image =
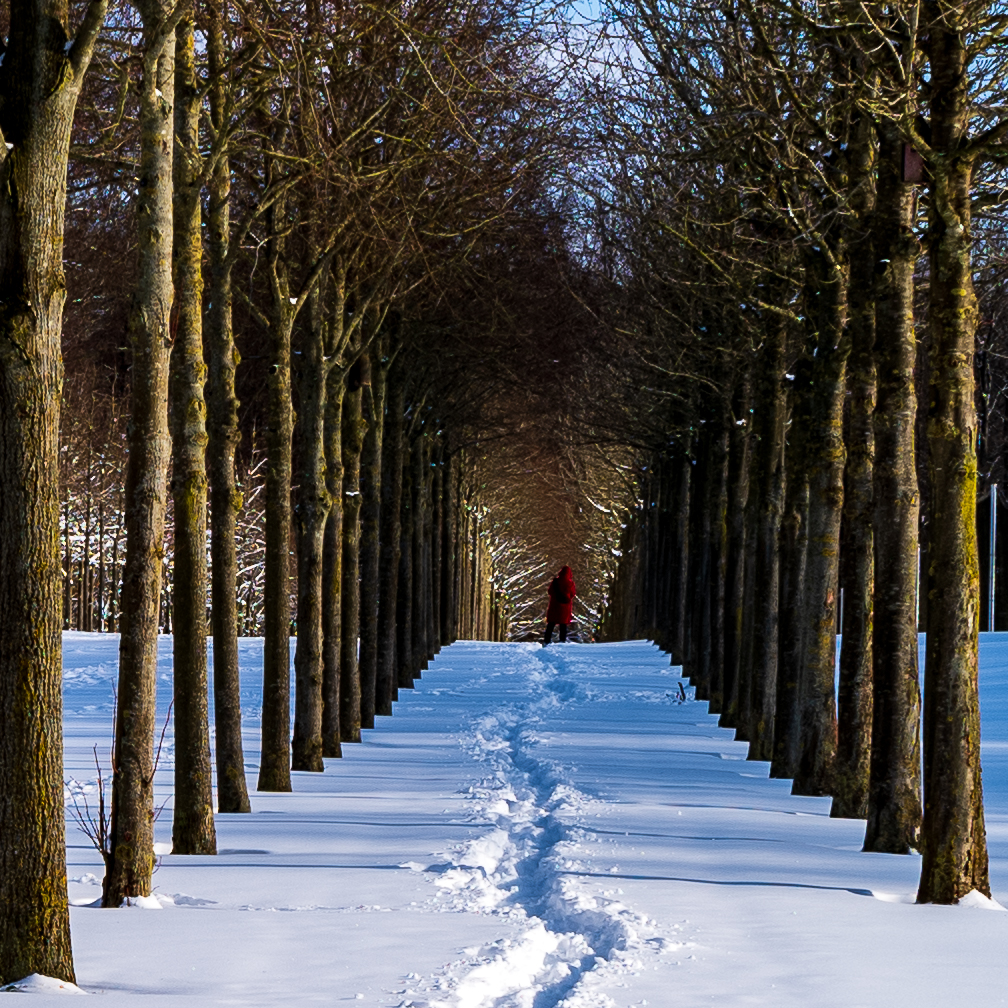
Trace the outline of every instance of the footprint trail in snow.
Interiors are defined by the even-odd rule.
[[[654,967],[659,957],[684,946],[680,934],[626,905],[609,890],[602,896],[580,876],[593,874],[593,863],[585,858],[583,840],[594,833],[585,820],[608,815],[607,803],[576,788],[563,765],[547,756],[538,732],[549,725],[564,704],[594,696],[565,658],[570,648],[524,650],[512,673],[524,676],[528,695],[524,702],[506,704],[479,717],[461,744],[490,771],[478,785],[469,788],[472,820],[496,823],[492,830],[457,847],[448,863],[429,866],[436,886],[444,892],[443,909],[499,914],[523,925],[519,938],[507,938],[479,950],[469,960],[453,964],[435,981],[438,994],[429,1003],[432,1008],[606,1008],[616,1002],[596,989],[598,979]],[[658,694],[662,699],[683,697],[686,691],[665,689]]]

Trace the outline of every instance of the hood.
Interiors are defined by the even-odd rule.
[[[573,578],[571,568],[565,564],[559,571],[556,576],[558,579],[573,583]]]

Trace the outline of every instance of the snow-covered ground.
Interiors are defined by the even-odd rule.
[[[104,911],[88,906],[100,894],[100,858],[69,820],[68,855],[74,948],[79,983],[86,992],[157,1006],[367,1004],[464,1008],[603,1008],[607,1006],[988,1006],[1008,1003],[1008,912],[912,905],[920,858],[860,853],[863,823],[829,819],[829,801],[790,796],[789,783],[767,779],[767,764],[745,762],[746,747],[717,725],[657,649],[647,643],[539,645],[460,642],[444,650],[390,717],[321,774],[295,773],[293,795],[255,793],[262,641],[244,639],[242,646],[246,757],[253,814],[217,816],[218,857],[162,856],[154,881],[159,910]],[[93,799],[95,743],[106,762],[118,638],[69,632],[64,638],[66,775]],[[1008,634],[982,635],[983,760],[993,895],[1008,905]],[[158,851],[170,851],[171,739],[169,731],[157,779],[158,796],[169,804],[157,824]],[[170,639],[165,638],[159,688],[162,719],[170,697]],[[35,997],[55,1000],[40,984]]]

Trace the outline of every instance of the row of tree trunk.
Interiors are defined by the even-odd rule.
[[[797,266],[805,326],[799,331],[785,311],[764,313],[758,350],[736,367],[734,380],[696,413],[691,427],[642,472],[640,509],[627,531],[626,556],[613,595],[608,636],[646,635],[671,652],[725,726],[750,743],[750,759],[770,761],[772,776],[793,779],[794,794],[833,796],[833,816],[867,818],[865,850],[924,854],[920,902],[954,902],[973,889],[989,895],[979,756],[978,661],[979,578],[976,519],[977,472],[973,356],[976,315],[968,253],[969,171],[951,161],[933,185],[933,207],[953,193],[947,213],[931,213],[929,343],[919,356],[914,330],[914,271],[919,249],[912,227],[916,194],[901,172],[905,149],[895,125],[879,125],[877,168],[862,180],[848,229],[825,233]],[[918,663],[918,609],[927,640],[921,781],[921,698]],[[936,105],[942,144],[954,144],[956,124]],[[927,507],[921,515],[918,471],[926,473]],[[920,423],[915,372],[926,394]],[[837,680],[837,632],[842,633]]]
[[[976,618],[957,630],[958,658],[973,670],[965,676],[934,638],[961,612],[979,613],[975,497],[951,513],[940,509],[933,467],[930,514],[918,515],[915,385],[916,348],[912,328],[913,258],[887,247],[892,283],[870,313],[851,314],[852,348],[845,368],[809,356],[789,357],[785,327],[772,322],[758,354],[687,435],[641,470],[639,507],[625,529],[620,563],[603,629],[608,639],[646,636],[670,652],[723,725],[751,744],[749,759],[770,761],[770,776],[793,779],[793,794],[833,796],[832,815],[867,819],[865,851],[926,853],[919,895],[921,902],[954,902],[974,888],[989,895],[979,771]],[[921,698],[918,667],[918,604],[931,585],[920,628],[929,631],[924,728],[924,794],[921,777]],[[928,545],[918,572],[919,519],[927,521]],[[942,589],[951,572],[960,576],[958,593]],[[931,389],[930,401],[941,403],[940,390]],[[949,436],[931,417],[939,439]],[[874,340],[876,324],[887,338]],[[936,450],[935,436],[922,449]]]

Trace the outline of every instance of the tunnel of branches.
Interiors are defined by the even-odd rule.
[[[842,4],[664,5],[632,0],[596,10],[463,0],[455,4],[121,3],[78,2],[73,17],[105,13],[86,76],[69,33],[61,57],[81,89],[68,156],[59,466],[60,603],[64,630],[122,632],[126,707],[153,682],[153,635],[174,634],[177,721],[191,728],[205,791],[176,795],[177,850],[212,848],[205,640],[215,637],[215,662],[236,635],[265,639],[262,790],[290,790],[289,768],[315,770],[356,742],[453,640],[534,641],[542,636],[548,586],[561,565],[574,570],[574,641],[653,639],[730,729],[798,793],[833,796],[833,815],[867,818],[866,850],[925,853],[921,899],[951,903],[973,888],[988,893],[978,761],[977,632],[1008,627],[1005,539],[995,531],[1004,503],[1008,345],[1004,217],[1007,153],[998,22],[983,4],[893,6],[867,22]],[[220,809],[245,812],[235,642],[216,715]],[[5,135],[16,136],[8,82],[16,52],[0,66]],[[111,852],[106,900],[128,891]],[[927,681],[918,688],[918,631],[927,633]],[[129,807],[141,820],[148,780],[141,772]],[[15,38],[7,4],[0,33]]]

